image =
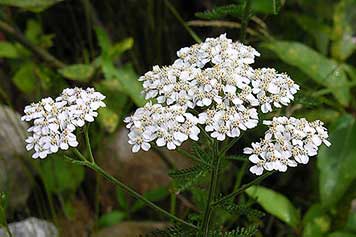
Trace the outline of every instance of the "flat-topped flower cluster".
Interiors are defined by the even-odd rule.
[[[205,127],[206,131],[214,138],[221,141],[228,137],[238,137],[241,130],[250,129],[258,125],[258,108],[264,113],[272,111],[272,107],[279,107],[290,104],[299,87],[288,75],[278,73],[275,69],[267,68],[254,69],[249,65],[254,63],[255,56],[260,55],[255,49],[237,42],[233,42],[224,34],[217,38],[208,38],[205,42],[180,49],[177,53],[178,58],[172,65],[164,67],[154,66],[152,70],[139,78],[143,83],[145,98],[156,101],[153,106],[151,101],[125,120],[130,128],[129,142],[133,145],[133,152],[138,151],[140,146],[144,151],[150,148],[147,144],[155,140],[158,146],[166,146],[170,149],[174,149],[191,135],[191,129],[182,128],[178,125],[188,123],[187,127],[194,127],[194,140],[197,140],[200,131],[196,125],[198,123]],[[152,111],[156,104],[160,104],[160,108],[170,108],[181,115],[177,117],[163,116],[160,110],[157,115],[151,113],[146,119],[147,113],[142,111]],[[160,123],[151,123],[156,120],[151,117],[159,117]],[[189,120],[185,121],[188,116]]]
[[[285,73],[278,73],[274,68],[259,68],[255,69],[250,66],[260,54],[253,48],[231,40],[224,34],[216,38],[208,38],[204,42],[180,49],[177,53],[178,57],[172,65],[162,67],[156,66],[138,79],[143,82],[143,93],[149,102],[125,120],[129,129],[129,142],[132,146],[132,151],[137,153],[140,149],[148,151],[154,141],[158,147],[165,146],[171,150],[175,149],[189,138],[199,140],[200,129],[204,129],[212,138],[222,141],[228,137],[235,138],[240,136],[242,131],[256,127],[259,121],[258,112],[265,113],[270,112],[275,108],[286,106],[294,99],[294,95],[299,90],[299,86]],[[251,171],[257,174],[261,174],[261,168],[284,170],[286,161],[280,158],[279,163],[270,165],[270,160],[262,157],[262,161],[257,160],[252,156],[252,162],[259,163]],[[268,149],[276,148],[278,152],[279,144]],[[267,160],[262,164],[263,159]]]
[[[287,171],[287,167],[296,167],[298,163],[301,164],[307,164],[310,156],[316,156],[319,146],[323,143],[328,146],[330,146],[330,142],[326,140],[329,137],[327,131],[322,122],[318,120],[309,123],[306,119],[297,119],[293,117],[289,118],[285,117],[274,117],[272,121],[264,121],[263,123],[269,127],[265,134],[265,137],[259,142],[252,143],[252,147],[245,148],[244,153],[250,155],[249,160],[256,165],[250,168],[251,172],[257,175],[261,175],[264,170],[270,171],[274,170],[283,172]]]
[[[82,127],[87,122],[93,122],[98,113],[96,111],[101,107],[105,107],[103,100],[105,96],[91,88],[88,88],[84,90],[80,88],[67,88],[69,89],[64,89],[60,96],[54,99],[49,97],[43,99],[37,103],[33,103],[25,107],[24,111],[25,115],[21,119],[25,121],[33,121],[33,125],[28,130],[31,134],[26,140],[26,149],[29,150],[34,149],[33,158],[45,158],[48,154],[56,153],[59,149],[66,150],[70,147],[76,147],[78,144],[76,137],[73,132],[78,127]]]

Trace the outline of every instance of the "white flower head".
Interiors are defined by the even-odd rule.
[[[28,129],[31,134],[26,140],[26,150],[36,150],[32,157],[35,158],[45,158],[50,154],[56,153],[60,150],[66,150],[70,147],[74,147],[78,146],[77,138],[74,133],[73,133],[76,127],[82,127],[87,122],[93,122],[95,117],[97,116],[97,110],[101,107],[106,107],[104,102],[105,96],[91,88],[84,89],[78,88],[68,88],[63,90],[60,96],[53,100],[52,98],[44,98],[39,102],[26,106],[24,110],[25,115],[21,119],[28,122],[33,121],[33,126]]]
[[[251,67],[259,53],[253,48],[227,38],[225,33],[216,38],[207,38],[204,42],[180,49],[177,53],[177,58],[172,65],[162,67],[156,66],[138,79],[143,82],[143,93],[146,99],[152,99],[155,103],[149,102],[144,108],[140,108],[131,116],[125,119],[126,126],[132,131],[139,131],[138,136],[129,138],[131,144],[135,146],[135,150],[144,149],[141,145],[154,140],[157,146],[165,146],[169,149],[174,149],[187,139],[198,140],[199,127],[195,124],[199,123],[212,138],[220,141],[241,136],[242,131],[256,127],[259,121],[258,114],[259,110],[265,113],[270,112],[275,108],[286,106],[294,99],[294,95],[300,87],[285,74],[281,74],[270,68],[255,69]],[[157,111],[152,112],[155,105],[159,105]],[[192,116],[186,117],[187,111]]]
[[[293,117],[289,118],[285,117],[274,117],[272,121],[264,121],[263,123],[269,126],[264,139],[257,143],[252,143],[252,147],[244,148],[244,153],[250,155],[249,160],[256,165],[251,167],[250,171],[257,175],[261,175],[264,170],[274,170],[282,172],[286,171],[288,167],[295,167],[299,164],[307,164],[311,156],[317,155],[318,148],[323,143],[328,146],[330,146],[327,130],[319,120],[311,122],[308,122],[305,118],[299,119]]]

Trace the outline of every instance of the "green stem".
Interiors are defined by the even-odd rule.
[[[216,201],[211,205],[214,206],[215,206],[236,196],[240,194],[246,190],[248,188],[258,183],[263,180],[275,172],[268,172],[261,176],[260,176],[254,180],[248,183],[243,185],[237,190]]]
[[[240,38],[241,43],[244,43],[246,38],[246,32],[249,19],[250,15],[250,6],[251,0],[247,0],[245,3],[244,9],[242,17],[241,25]]]
[[[143,202],[148,206],[157,211],[167,216],[171,219],[177,222],[192,228],[197,229],[197,227],[196,226],[181,219],[171,214],[150,201],[140,194],[128,186],[109,174],[94,163],[86,162],[86,166],[92,169],[101,175],[110,182],[122,189],[126,192],[130,194],[130,195]]]
[[[89,126],[88,124],[84,130],[86,144],[89,154],[90,161],[93,163],[95,163],[94,157],[93,156],[91,147],[90,143],[89,134]]]
[[[231,149],[242,136],[242,134],[240,134],[240,136],[233,138],[227,145],[223,147],[219,154],[219,156],[225,155],[225,153]]]
[[[188,25],[182,18],[178,12],[174,7],[168,0],[164,0],[164,2],[166,6],[177,19],[183,26],[186,30],[197,43],[201,43],[202,42],[200,38]]]
[[[212,212],[213,206],[212,208],[212,203],[215,201],[216,195],[218,177],[221,158],[219,154],[218,147],[218,143],[214,140],[213,151],[212,163],[211,165],[212,169],[210,181],[209,186],[208,197],[206,207],[204,212],[203,221],[201,225],[201,230],[200,230],[203,236],[207,237],[209,234],[209,230],[210,220]]]

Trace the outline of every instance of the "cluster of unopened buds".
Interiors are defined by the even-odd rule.
[[[26,149],[30,150],[34,149],[33,158],[45,158],[47,155],[58,152],[59,149],[66,150],[70,147],[74,147],[78,146],[78,142],[74,132],[77,127],[83,127],[86,122],[93,122],[98,113],[96,111],[101,107],[105,107],[103,100],[105,96],[91,88],[87,88],[86,90],[78,88],[71,88],[63,90],[59,97],[53,99],[49,97],[43,99],[37,103],[33,103],[25,107],[24,111],[25,115],[21,119],[28,122],[33,121],[33,125],[28,130],[31,134],[26,140]]]
[[[279,73],[273,68],[261,68],[255,69],[250,66],[254,61],[255,57],[260,55],[254,48],[233,41],[224,34],[216,38],[208,38],[204,42],[180,49],[177,53],[178,58],[172,65],[163,67],[154,66],[152,70],[141,76],[139,80],[143,82],[143,92],[147,100],[151,100],[144,107],[137,109],[135,113],[125,119],[129,133],[129,142],[132,146],[132,151],[136,152],[141,149],[146,151],[150,149],[153,141],[158,147],[165,146],[172,151],[188,139],[199,140],[200,126],[213,138],[222,141],[228,137],[235,138],[240,136],[242,131],[256,127],[259,121],[258,111],[264,113],[271,112],[273,108],[279,108],[287,105],[294,99],[294,95],[299,90],[299,86],[285,73]],[[306,157],[299,154],[315,155],[317,148],[320,144],[311,142],[317,137],[325,142],[327,138],[327,132],[320,122],[309,123],[305,120],[289,119],[290,124],[284,124],[288,132],[272,133],[274,121],[261,146],[261,153],[255,154],[253,150],[246,149],[245,153],[254,154],[249,160],[257,164],[250,169],[254,173],[260,175],[264,169],[285,171],[287,166],[297,165],[289,159],[292,155],[300,163],[305,163]],[[298,136],[290,132],[291,126],[295,126],[298,132],[302,125],[306,127],[303,136],[297,132]],[[290,143],[278,143],[283,139],[279,136],[288,136],[288,133],[292,137],[285,137]],[[273,156],[263,149],[274,150]],[[309,128],[314,131],[313,137]],[[267,153],[269,157],[261,157]]]

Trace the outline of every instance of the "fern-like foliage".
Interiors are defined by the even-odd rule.
[[[236,229],[228,232],[214,231],[211,232],[210,231],[209,236],[214,237],[250,237],[255,236],[258,230],[257,225],[252,225],[248,227],[239,227]]]
[[[209,170],[209,166],[203,163],[201,163],[193,167],[185,169],[170,171],[169,175],[173,180],[174,187],[176,192],[180,192],[187,189],[198,182]]]
[[[181,225],[173,225],[175,226],[171,226],[163,230],[156,230],[145,236],[150,237],[183,237],[181,236],[187,237],[191,237],[195,236],[195,231],[194,231],[190,228],[185,227]]]
[[[215,20],[223,18],[227,16],[238,17],[240,17],[242,14],[243,8],[241,4],[237,5],[238,4],[229,4],[231,5],[227,5],[214,8],[214,9],[196,13],[195,16],[202,19],[211,20]]]
[[[199,144],[195,143],[192,144],[192,149],[193,153],[197,158],[203,162],[207,163],[209,164],[211,160],[211,155],[204,150],[203,150]]]
[[[219,205],[222,209],[226,211],[230,214],[233,215],[243,215],[248,217],[249,218],[260,218],[264,216],[266,214],[261,211],[251,208],[249,205],[245,204],[236,204],[232,202],[227,201],[220,204]]]

